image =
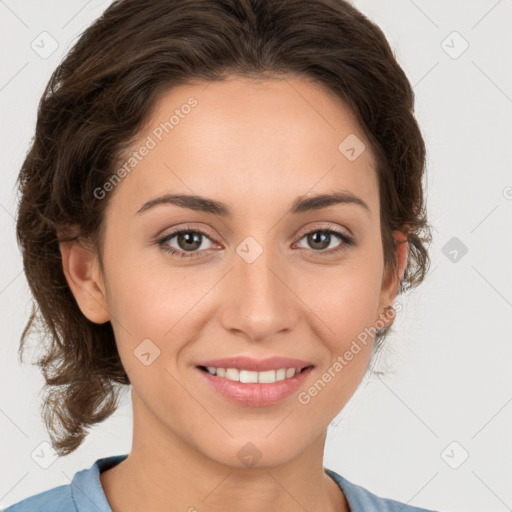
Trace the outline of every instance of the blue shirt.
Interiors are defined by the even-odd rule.
[[[70,484],[58,486],[27,498],[7,508],[2,512],[112,512],[101,485],[99,474],[124,460],[129,454],[124,454],[99,459],[95,461],[90,468],[79,471],[75,474]],[[374,494],[362,487],[353,483],[331,470],[324,468],[325,472],[335,481],[345,495],[351,512],[436,512],[431,510],[410,506],[394,500],[382,498]]]

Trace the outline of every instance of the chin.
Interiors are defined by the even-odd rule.
[[[259,468],[279,466],[288,462],[298,456],[306,447],[304,443],[304,436],[295,431],[293,437],[283,430],[280,436],[273,433],[269,435],[261,431],[252,436],[248,434],[242,437],[230,438],[224,442],[210,440],[203,453],[212,459],[227,466],[239,468]]]

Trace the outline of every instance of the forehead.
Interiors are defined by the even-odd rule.
[[[363,198],[368,204],[379,200],[374,158],[364,134],[351,110],[323,86],[297,77],[289,76],[280,79],[259,80],[233,77],[219,82],[204,82],[176,87],[162,94],[137,140],[121,162],[127,172],[117,187],[113,200],[126,206],[126,215],[146,201],[163,193],[179,192],[212,197],[231,204],[238,202],[238,209],[249,208],[257,200],[259,207],[269,207],[308,193],[327,192],[331,189],[345,189]],[[346,149],[355,148],[357,158]]]

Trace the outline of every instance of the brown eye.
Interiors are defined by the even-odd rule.
[[[307,247],[302,248],[310,249],[316,252],[328,255],[341,251],[348,246],[356,245],[353,239],[344,233],[332,228],[317,228],[314,230],[306,233],[300,238],[306,240]]]
[[[203,245],[204,240],[206,239],[211,241],[209,236],[205,233],[201,231],[187,229],[183,229],[172,232],[157,242],[163,250],[180,257],[195,257],[196,253],[200,253],[211,248]]]
[[[176,235],[175,234],[177,243],[180,249],[187,251],[192,251],[197,249],[201,246],[202,238],[202,234],[195,232],[181,232]]]
[[[306,235],[307,241],[310,246],[315,249],[323,250],[328,248],[333,237],[330,233],[320,231],[316,231]]]

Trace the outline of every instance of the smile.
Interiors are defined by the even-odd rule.
[[[292,378],[311,366],[307,366],[303,368],[282,368],[275,370],[259,371],[261,372],[243,369],[231,368],[218,368],[209,366],[207,367],[199,366],[203,371],[207,371],[209,374],[237,382],[246,383],[258,383],[269,384]]]
[[[311,365],[301,368],[281,368],[274,370],[258,371],[234,368],[225,368],[200,365],[196,367],[197,374],[210,390],[231,402],[244,406],[255,407],[263,407],[277,404],[297,393],[315,367]]]

